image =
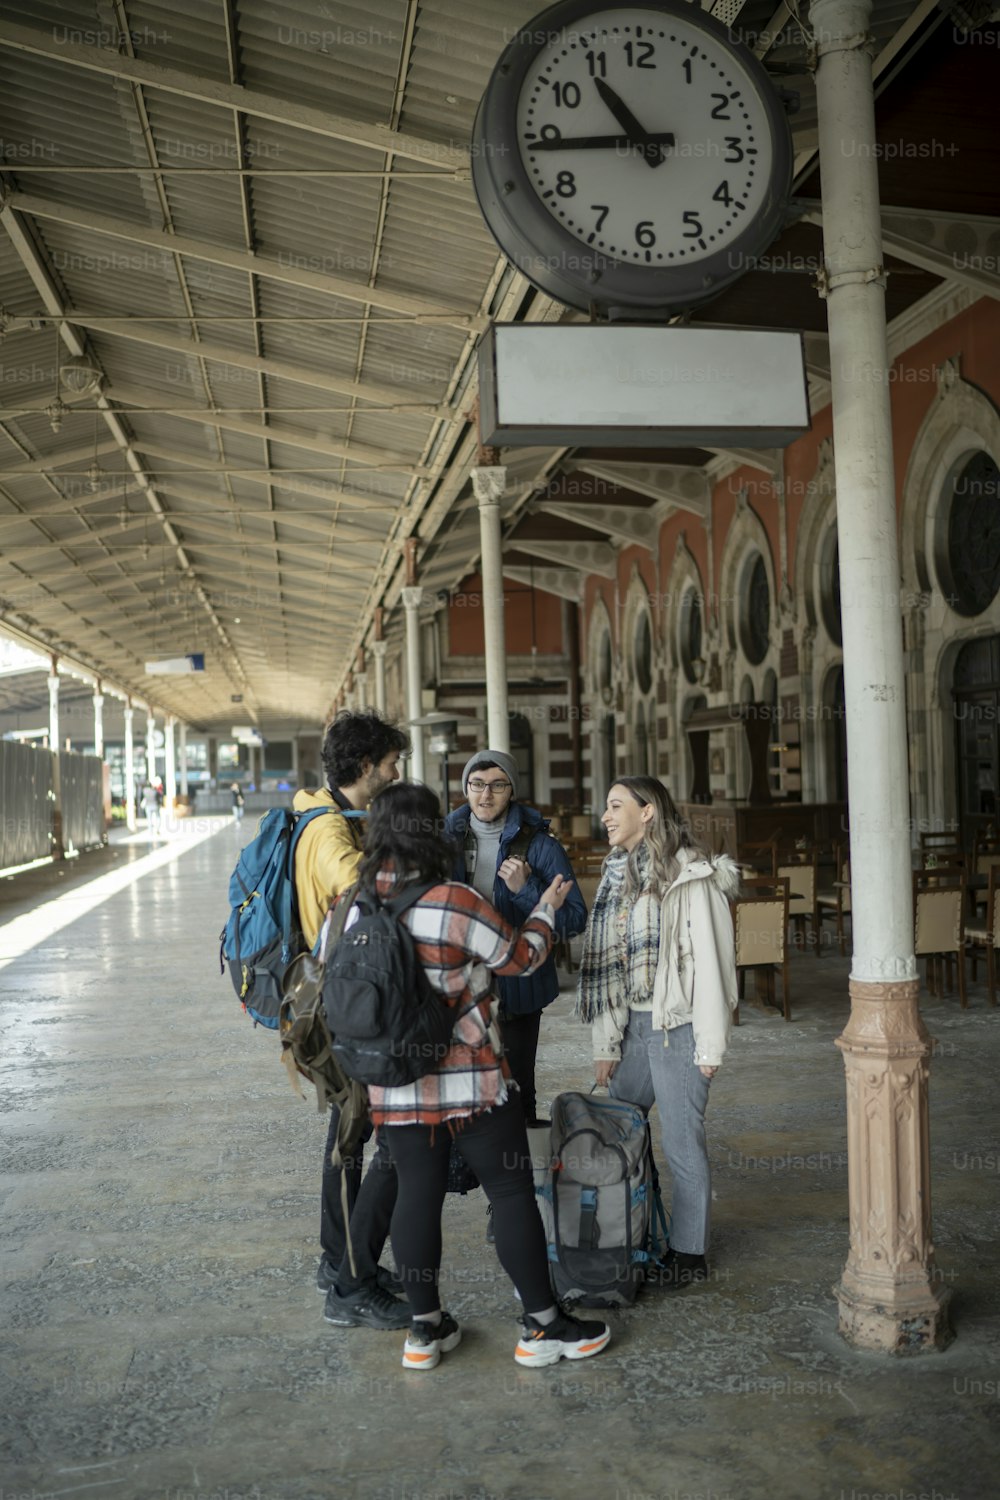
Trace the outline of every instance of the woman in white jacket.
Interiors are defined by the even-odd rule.
[[[596,1083],[648,1112],[655,1100],[659,1110],[664,1154],[673,1176],[670,1245],[661,1277],[667,1284],[678,1285],[706,1278],[711,1194],[704,1121],[711,1081],[724,1057],[737,998],[733,928],[728,901],[738,888],[738,870],[728,855],[710,857],[693,843],[666,788],[650,777],[624,777],[610,788],[603,820],[611,847],[587,925],[579,983],[578,1014],[592,1025]]]

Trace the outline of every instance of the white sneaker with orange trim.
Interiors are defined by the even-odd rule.
[[[461,1328],[452,1315],[445,1310],[438,1324],[414,1318],[404,1344],[402,1367],[413,1370],[432,1370],[440,1361],[441,1354],[452,1351],[461,1341]]]
[[[547,1325],[542,1324],[529,1314],[524,1314],[522,1334],[515,1349],[515,1361],[526,1367],[551,1365],[563,1357],[570,1359],[585,1359],[602,1351],[610,1341],[611,1329],[604,1323],[577,1319],[560,1309],[556,1319]]]

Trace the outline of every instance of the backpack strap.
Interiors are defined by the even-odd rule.
[[[295,883],[294,860],[298,842],[307,824],[316,818],[331,813],[346,816],[342,809],[336,806],[311,809],[295,815],[296,822],[290,838],[286,858],[285,879],[282,884],[280,895],[280,919],[284,952],[290,951],[293,918],[297,909],[297,901],[295,895]]]
[[[538,829],[531,827],[525,827],[523,823],[509,846],[506,857],[513,857],[518,858],[526,862],[528,849],[533,840]]]

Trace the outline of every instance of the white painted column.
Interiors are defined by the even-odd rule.
[[[948,1339],[944,1300],[935,1286],[931,1237],[927,1067],[930,1042],[919,1013],[913,934],[903,651],[881,230],[870,40],[871,0],[813,0],[810,13],[817,50],[817,99],[823,196],[824,288],[828,303],[848,745],[853,940],[850,1020],[840,1041],[847,1076],[850,1233],[848,1260],[838,1291],[841,1333],[857,1346],[891,1352],[913,1352]]]
[[[505,490],[506,470],[503,466],[479,466],[470,470],[480,518],[481,560],[487,714],[488,723],[487,738],[489,747],[506,752],[510,750],[510,731],[508,710],[500,503]]]
[[[147,708],[146,733],[146,760],[148,780],[152,783],[156,778],[156,758],[154,738],[155,730],[155,716],[152,709]]]
[[[104,738],[103,719],[104,695],[99,691],[95,691],[92,699],[94,711],[94,732],[95,754],[98,758],[104,760]]]
[[[59,704],[60,678],[58,672],[54,671],[48,677],[47,681],[49,697],[49,745],[51,750],[58,752],[61,748],[59,737],[60,730],[59,719]]]
[[[419,612],[424,590],[418,586],[408,586],[401,589],[406,621],[407,715],[410,721],[422,717],[422,684],[420,628]],[[411,724],[407,729],[412,741],[411,780],[421,782],[425,781],[424,730]]]
[[[382,639],[371,643],[370,649],[375,662],[374,707],[380,714],[384,714],[386,710],[386,664],[387,642]]]
[[[173,715],[166,715],[164,728],[165,740],[165,760],[164,793],[165,811],[168,818],[172,816],[177,792],[175,742],[175,727],[176,721]]]
[[[124,765],[126,824],[130,831],[135,831],[137,825],[136,818],[134,745],[133,724],[134,710],[131,704],[126,704],[124,711]]]
[[[189,789],[187,755],[187,728],[185,722],[181,722],[179,728],[179,787],[181,796],[187,796]]]
[[[357,711],[362,712],[368,708],[367,692],[368,676],[367,672],[355,674],[356,697]]]

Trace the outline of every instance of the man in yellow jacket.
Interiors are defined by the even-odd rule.
[[[362,855],[364,812],[375,793],[399,778],[399,758],[410,747],[406,735],[375,712],[340,712],[326,729],[322,750],[326,787],[296,792],[292,805],[298,813],[328,806],[333,816],[312,819],[302,832],[296,852],[295,873],[299,917],[306,942],[313,947],[330,903],[354,883]],[[330,1158],[336,1140],[338,1111],[331,1112],[322,1179],[321,1234],[322,1256],[317,1274],[317,1286],[326,1296],[324,1318],[334,1326],[391,1329],[410,1327],[410,1306],[397,1295],[403,1289],[392,1273],[378,1264],[388,1231],[397,1192],[396,1174],[386,1147],[379,1142],[367,1174],[362,1178],[363,1141],[345,1165],[351,1236],[357,1274],[351,1274],[341,1199],[340,1171],[332,1167]]]

